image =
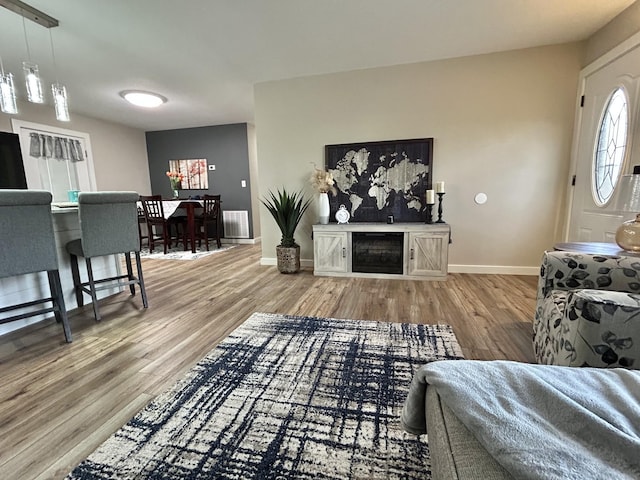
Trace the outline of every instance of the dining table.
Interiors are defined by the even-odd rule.
[[[192,253],[196,253],[195,221],[195,212],[197,208],[203,209],[203,201],[196,199],[179,199],[175,200],[162,200],[165,219],[167,219],[173,216],[186,216],[187,220],[187,230],[189,234],[191,251]]]

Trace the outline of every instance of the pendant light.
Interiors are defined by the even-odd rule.
[[[56,82],[57,83],[52,84],[52,92],[53,96],[56,115],[57,120],[62,121],[70,121],[69,111],[68,110],[67,95],[65,86],[60,84]]]
[[[56,112],[56,118],[60,121],[69,122],[69,106],[67,100],[67,88],[58,82],[58,76],[55,51],[53,47],[53,39],[51,35],[51,29],[59,25],[58,20],[20,0],[0,0],[0,6],[12,11],[22,17],[22,29],[24,33],[24,41],[27,47],[27,61],[22,63],[25,76],[25,84],[27,88],[27,99],[34,103],[44,103],[44,93],[38,65],[32,62],[25,18],[42,26],[49,29],[49,40],[51,44],[51,55],[53,59],[53,67],[56,80],[51,86],[51,92],[53,96],[53,102]],[[0,109],[5,113],[18,113],[16,102],[16,92],[13,81],[13,74],[4,72],[4,67],[0,58]]]
[[[25,19],[28,19],[48,29],[50,34],[50,39],[54,70],[56,81],[51,86],[56,117],[60,121],[70,121],[66,87],[57,81],[57,68],[53,43],[51,32],[51,28],[59,26],[58,20],[20,0],[0,0],[0,6],[20,15],[23,23],[23,29],[28,61],[23,62],[24,75],[28,101],[35,103],[45,103],[44,94],[37,64],[31,61],[30,50],[26,28]],[[4,69],[0,58],[0,108],[3,113],[17,114],[16,95],[12,73],[4,73]]]
[[[18,114],[15,91],[13,76],[11,73],[5,73],[1,57],[0,59],[0,109],[3,113],[12,114]]]
[[[28,61],[23,63],[28,100],[33,103],[44,103],[44,96],[41,81],[39,75],[38,65],[31,62],[31,58],[24,16],[22,18]]]
[[[56,116],[57,120],[62,121],[70,121],[68,107],[66,87],[58,82],[56,60],[54,47],[51,30],[49,28],[50,41],[52,56],[54,71],[56,82],[51,85],[52,92]]]

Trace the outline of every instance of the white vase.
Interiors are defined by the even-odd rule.
[[[324,192],[319,194],[318,205],[319,224],[329,224],[330,209],[329,202],[328,193]]]

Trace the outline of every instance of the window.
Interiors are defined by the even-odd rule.
[[[611,199],[621,173],[624,160],[628,130],[628,121],[627,98],[625,91],[621,88],[617,88],[613,93],[606,106],[599,128],[597,143],[594,159],[593,180],[592,187],[595,203],[600,206],[604,205]]]
[[[53,202],[63,202],[69,200],[69,190],[96,191],[90,140],[90,136],[86,133],[73,131],[56,127],[12,119],[12,124],[14,132],[19,134],[28,189],[42,189],[52,192]]]

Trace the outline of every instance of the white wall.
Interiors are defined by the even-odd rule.
[[[0,114],[0,131],[12,132],[11,118],[37,123],[88,133],[90,135],[94,161],[97,186],[98,190],[132,190],[146,195],[151,193],[145,136],[144,131],[80,115],[70,112],[71,122],[60,122],[56,120],[53,105],[38,105],[25,102],[20,102],[18,106],[19,114],[15,115]]]
[[[255,96],[260,196],[283,185],[290,189],[304,189],[308,195],[314,195],[307,181],[314,163],[324,164],[324,145],[329,144],[434,137],[434,181],[445,180],[447,187],[444,203],[444,219],[451,224],[453,240],[450,249],[450,271],[536,273],[543,250],[550,248],[561,236],[581,51],[580,43],[532,49],[262,83],[255,87]],[[264,263],[273,263],[280,235],[275,223],[262,206],[260,212]],[[301,246],[301,257],[308,266],[313,254],[310,225],[318,220],[314,211],[309,211],[295,238]],[[488,203],[477,206],[472,199],[478,191],[488,194]]]
[[[640,30],[640,2],[634,2],[622,12],[594,34],[585,42],[585,52],[582,65],[585,66],[593,62],[625,40],[629,38]]]
[[[258,180],[259,176],[258,169],[256,135],[256,131],[255,126],[251,124],[247,124],[247,142],[249,165],[252,212],[252,224],[253,238],[256,239],[260,238],[260,219],[258,213],[261,204],[259,200]]]

